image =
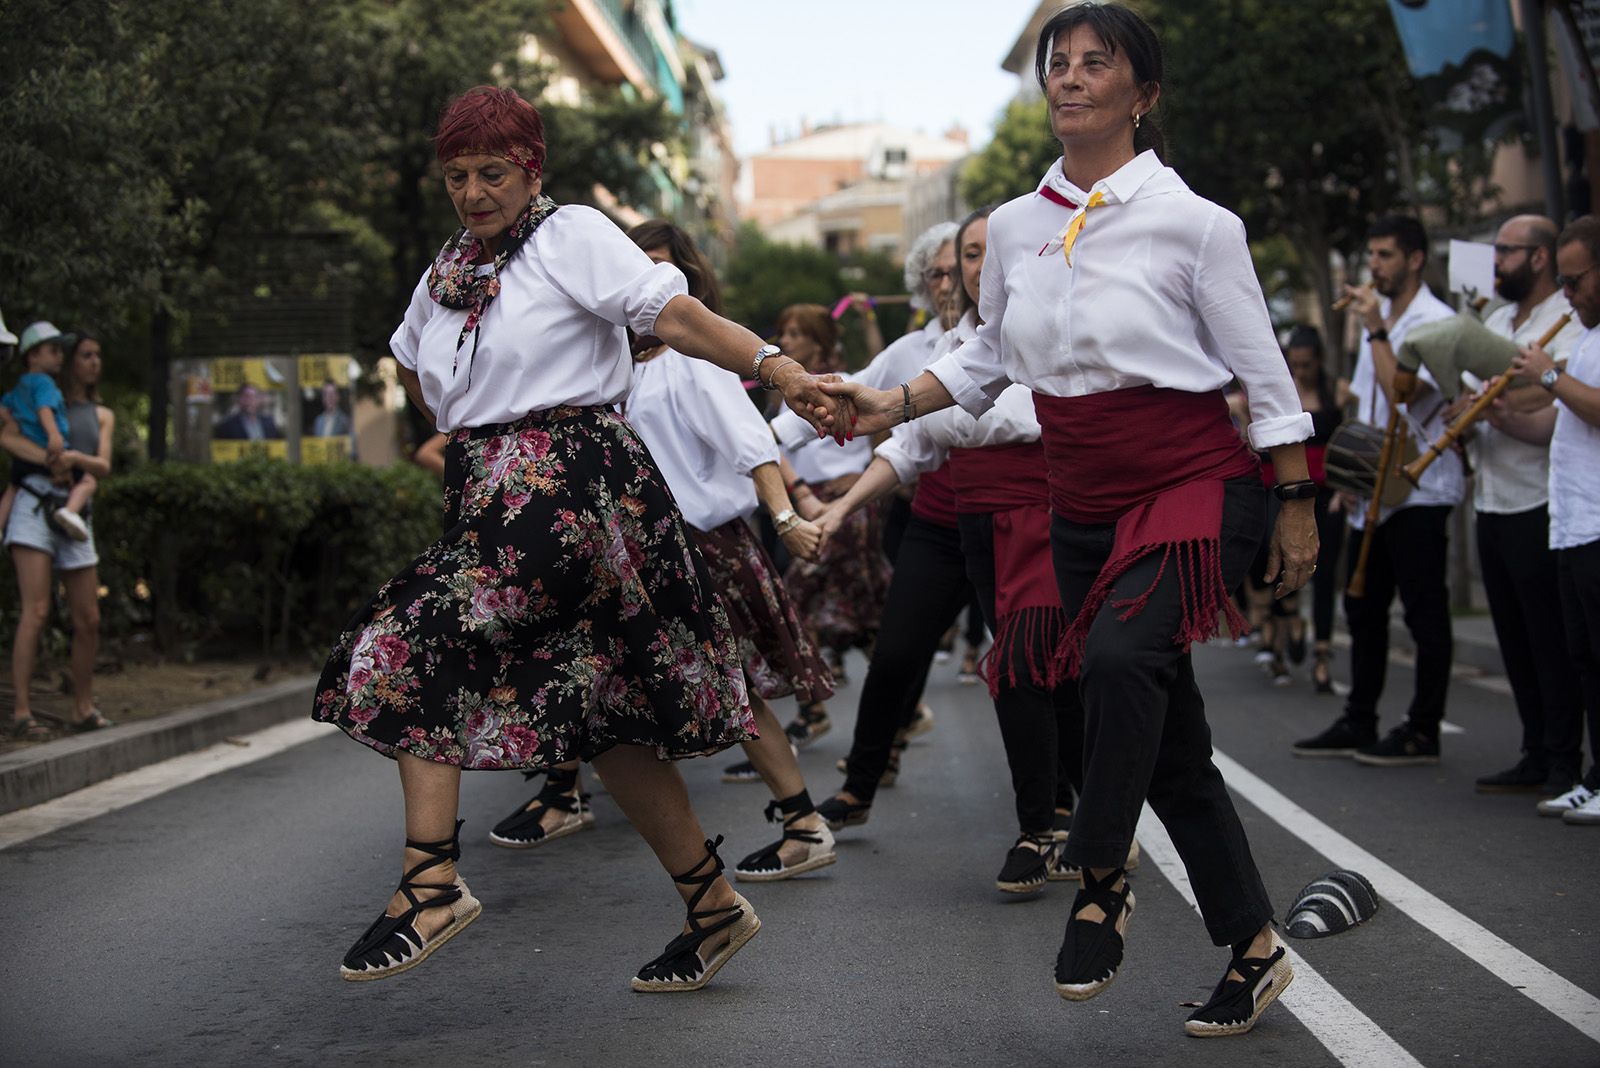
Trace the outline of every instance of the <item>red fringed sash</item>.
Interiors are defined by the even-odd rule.
[[[935,470],[921,475],[911,504],[911,511],[914,516],[939,526],[950,528],[956,527],[956,499],[949,462]]]
[[[1182,618],[1174,642],[1185,649],[1218,633],[1220,615],[1236,635],[1247,625],[1232,600],[1222,574],[1220,545],[1224,480],[1256,475],[1258,462],[1233,429],[1222,393],[1198,394],[1147,386],[1070,398],[1034,395],[1049,467],[1052,509],[1070,521],[1093,524],[1117,523],[1113,550],[1060,644],[1060,667],[1069,677],[1078,674],[1089,629],[1110,596],[1115,583],[1136,563],[1154,552],[1162,555],[1157,577],[1143,593],[1109,603],[1124,622],[1139,613],[1170,568],[1181,584]]]
[[[992,697],[1016,683],[1015,650],[1020,642],[1029,677],[1036,686],[1049,687],[1057,682],[1053,655],[1066,633],[1066,618],[1060,602],[1049,546],[1049,491],[1043,445],[1034,443],[951,450],[949,460],[958,511],[965,514],[993,513],[996,632],[991,646],[979,665]]]

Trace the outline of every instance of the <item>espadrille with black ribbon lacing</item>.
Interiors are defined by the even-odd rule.
[[[698,990],[705,986],[723,965],[759,931],[761,923],[749,902],[735,891],[733,905],[725,908],[697,911],[697,907],[725,868],[717,850],[724,837],[705,841],[707,856],[687,873],[672,876],[675,883],[697,887],[688,902],[688,931],[675,937],[660,955],[643,966],[631,982],[632,989],[641,992],[669,992]],[[710,952],[709,956],[702,956],[701,947],[713,936],[723,931],[729,932],[728,941]]]
[[[1186,1033],[1193,1037],[1221,1037],[1243,1034],[1251,1030],[1264,1012],[1292,982],[1294,973],[1284,945],[1273,931],[1271,938],[1271,952],[1264,958],[1247,957],[1242,954],[1248,947],[1248,940],[1236,946],[1228,970],[1207,1003],[1190,1015],[1185,1026]]]
[[[1086,868],[1082,874],[1083,885],[1075,899],[1055,968],[1055,986],[1061,997],[1075,1001],[1088,1000],[1103,991],[1114,979],[1123,959],[1125,932],[1134,910],[1135,898],[1123,870],[1118,868],[1099,880]],[[1079,919],[1079,914],[1090,906],[1099,906],[1105,917],[1099,921]],[[1121,890],[1113,889],[1119,878],[1125,880]]]
[[[588,806],[589,795],[576,792],[578,771],[552,768],[547,771],[547,782],[531,801],[498,823],[489,834],[492,843],[505,848],[527,849],[593,827],[594,818]],[[552,811],[566,813],[565,817],[552,828],[545,828],[542,822],[545,815]]]
[[[1040,834],[1021,833],[1007,854],[1002,868],[996,879],[996,888],[1003,892],[1017,894],[1035,893],[1044,888],[1051,868],[1062,846],[1051,832]]]
[[[376,980],[403,972],[417,965],[479,916],[483,908],[459,876],[451,883],[424,883],[416,881],[425,871],[460,859],[459,834],[463,821],[458,820],[452,839],[436,842],[418,842],[407,838],[405,847],[426,854],[427,858],[404,873],[399,889],[411,906],[398,916],[381,915],[356,942],[346,955],[340,971],[344,979],[354,981]],[[449,909],[452,919],[445,927],[425,938],[417,931],[416,920],[423,912],[431,909]],[[438,891],[435,897],[420,899],[416,891]]]
[[[833,837],[824,820],[814,831],[795,827],[798,821],[817,812],[807,792],[803,789],[798,795],[768,803],[764,813],[768,822],[777,822],[781,812],[784,829],[781,839],[746,857],[735,866],[735,876],[741,881],[780,881],[836,863]],[[787,842],[802,842],[807,850],[799,860],[786,864],[779,852]]]

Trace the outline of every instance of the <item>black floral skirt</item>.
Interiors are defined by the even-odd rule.
[[[795,559],[784,574],[784,582],[803,620],[824,647],[842,652],[851,648],[867,648],[875,640],[892,572],[890,564],[882,549],[882,511],[876,502],[860,508],[845,519],[815,562]],[[830,501],[843,493],[824,495],[820,490],[818,496]]]
[[[750,689],[764,699],[776,699],[794,695],[803,705],[826,699],[835,691],[832,675],[818,652],[816,641],[804,626],[768,555],[746,522],[736,518],[709,531],[690,528],[728,614],[738,645]]]
[[[469,769],[539,769],[575,758],[589,760],[616,744],[652,745],[663,760],[710,754],[755,736],[738,649],[714,584],[649,454],[627,421],[606,407],[538,411],[515,423],[454,432],[446,451],[446,533],[376,594],[339,637],[319,682],[312,714],[389,756],[400,752]]]

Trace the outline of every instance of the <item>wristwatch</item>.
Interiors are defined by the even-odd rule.
[[[1305,500],[1316,497],[1318,490],[1317,484],[1309,479],[1287,483],[1274,485],[1272,489],[1274,496],[1281,501]]]
[[[791,508],[786,508],[773,517],[774,531],[781,536],[786,533],[801,521],[797,513]]]
[[[767,359],[774,356],[783,355],[782,350],[777,345],[767,344],[759,348],[754,355],[752,365],[752,377],[762,389],[771,391],[777,389],[775,385],[763,380],[760,373],[762,363]]]
[[[1386,328],[1381,328],[1377,330],[1371,331],[1366,335],[1369,342],[1388,342],[1389,338],[1388,332]]]
[[[1539,384],[1547,391],[1552,393],[1563,370],[1559,367],[1553,366],[1542,373],[1539,378]]]

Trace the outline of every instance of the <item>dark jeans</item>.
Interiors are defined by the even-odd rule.
[[[985,628],[993,630],[992,605],[988,611],[974,584],[965,617],[964,636],[967,647],[975,650],[982,646],[985,636]]]
[[[1345,596],[1344,605],[1351,638],[1352,684],[1345,713],[1355,723],[1376,729],[1378,703],[1384,687],[1389,653],[1389,610],[1397,592],[1404,608],[1404,619],[1416,647],[1415,690],[1407,717],[1411,729],[1436,739],[1444,715],[1453,651],[1452,629],[1446,580],[1449,506],[1418,505],[1395,512],[1374,531],[1363,597]],[[1355,546],[1361,535],[1353,530],[1348,572],[1353,574],[1359,555]]]
[[[1329,506],[1335,495],[1332,491],[1321,489],[1315,501],[1315,513],[1319,544],[1317,567],[1312,579],[1312,612],[1314,641],[1331,642],[1335,611],[1340,589],[1340,572],[1336,565],[1345,540],[1348,519],[1343,511],[1333,512]]]
[[[1088,868],[1116,868],[1124,864],[1143,802],[1147,800],[1167,830],[1183,862],[1214,944],[1226,946],[1252,936],[1272,917],[1272,908],[1222,776],[1212,761],[1210,732],[1189,653],[1173,642],[1183,614],[1182,592],[1175,569],[1166,569],[1141,612],[1124,622],[1114,603],[1146,591],[1161,572],[1161,553],[1148,555],[1124,573],[1090,628],[1078,690],[1085,714],[1084,782],[1066,848],[1067,861]],[[1113,548],[1115,526],[1076,524],[1056,516],[1050,535],[1056,574],[1069,619],[1076,614]],[[1243,580],[1263,535],[1267,493],[1258,478],[1227,482],[1221,530],[1222,570],[1230,591]]]
[[[1551,610],[1561,598],[1555,553],[1548,548],[1548,509],[1543,506],[1517,514],[1477,514],[1476,525],[1482,579],[1507,676],[1523,726],[1522,751],[1551,771],[1576,781],[1581,773],[1582,699],[1561,613]]]
[[[1082,704],[1063,691],[1073,688],[1070,682],[1051,690],[1031,682],[1028,660],[1030,651],[1023,641],[1016,641],[1010,655],[1015,682],[1001,689],[994,702],[1013,785],[1019,828],[1023,833],[1048,833],[1052,828],[1054,807],[1073,809],[1076,789],[1082,785],[1083,725]],[[996,593],[993,515],[959,515],[958,520],[967,570],[990,630],[996,629]],[[1036,663],[1047,663],[1055,651],[1047,647],[1031,650]]]
[[[862,689],[844,789],[867,804],[873,800],[879,779],[887,768],[895,734],[909,722],[920,699],[938,642],[970,600],[969,587],[958,532],[912,516],[908,519],[898,551],[877,637]]]
[[[1591,767],[1583,782],[1591,789],[1600,790],[1600,540],[1580,546],[1557,551],[1562,607],[1569,650],[1577,668],[1589,733]]]

